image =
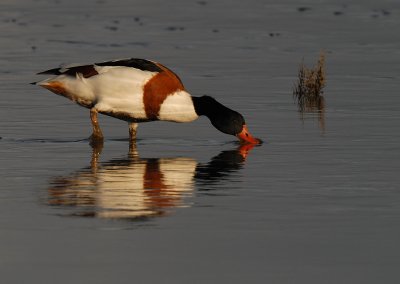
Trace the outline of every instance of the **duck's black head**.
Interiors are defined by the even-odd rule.
[[[247,129],[244,117],[239,113],[235,111],[230,109],[218,102],[213,98],[209,96],[203,96],[201,97],[192,97],[196,113],[200,116],[201,115],[207,116],[210,120],[213,126],[223,133],[231,135],[238,137],[241,141],[254,144],[260,144],[262,141],[251,136]]]

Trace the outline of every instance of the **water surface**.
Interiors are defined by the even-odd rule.
[[[333,0],[315,1],[150,1],[139,3],[128,1],[99,1],[3,0],[0,6],[0,173],[0,274],[6,283],[43,283],[57,279],[57,283],[185,283],[192,282],[205,283],[397,283],[400,254],[399,239],[400,196],[398,191],[399,147],[399,111],[400,37],[398,32],[400,4],[389,0],[370,3],[355,0],[345,4]],[[127,123],[106,117],[100,117],[106,140],[103,149],[92,149],[86,141],[91,129],[88,111],[29,83],[38,79],[34,74],[62,63],[80,62],[85,63],[124,57],[141,57],[160,61],[178,73],[189,91],[196,95],[208,94],[243,114],[252,133],[266,141],[262,146],[244,150],[234,139],[216,131],[205,117],[189,124],[151,123],[139,125],[137,148],[129,149]],[[291,95],[299,63],[314,64],[321,49],[326,51],[327,85],[324,95],[324,112],[299,113]]]

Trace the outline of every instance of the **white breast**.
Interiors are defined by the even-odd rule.
[[[190,122],[198,118],[198,116],[195,111],[191,97],[186,91],[178,91],[171,95],[167,96],[167,97],[162,104],[159,113],[159,119],[161,120],[177,122]]]

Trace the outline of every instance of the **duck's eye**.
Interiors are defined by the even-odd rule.
[[[248,133],[245,133],[246,137],[250,136],[248,134]]]

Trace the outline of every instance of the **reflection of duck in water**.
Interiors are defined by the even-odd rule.
[[[188,206],[185,198],[191,196],[194,189],[194,183],[199,181],[199,186],[216,183],[221,178],[227,178],[230,173],[240,169],[248,152],[253,146],[240,146],[238,150],[223,151],[206,164],[198,164],[195,159],[185,157],[167,158],[139,158],[136,149],[132,149],[127,158],[119,159],[113,159],[109,161],[100,163],[97,162],[101,149],[94,147],[91,166],[78,171],[66,177],[56,177],[50,183],[51,185],[48,190],[49,196],[49,204],[59,206],[69,206],[78,211],[71,214],[81,216],[89,216],[105,218],[136,219],[164,215],[172,208]]]
[[[254,146],[249,144],[245,145],[242,145],[237,149],[223,151],[219,154],[214,157],[206,164],[198,164],[196,168],[195,179],[198,184],[203,185],[210,185],[225,179],[229,178],[230,174],[241,169],[242,166],[249,152]],[[201,187],[201,191],[208,188]]]

